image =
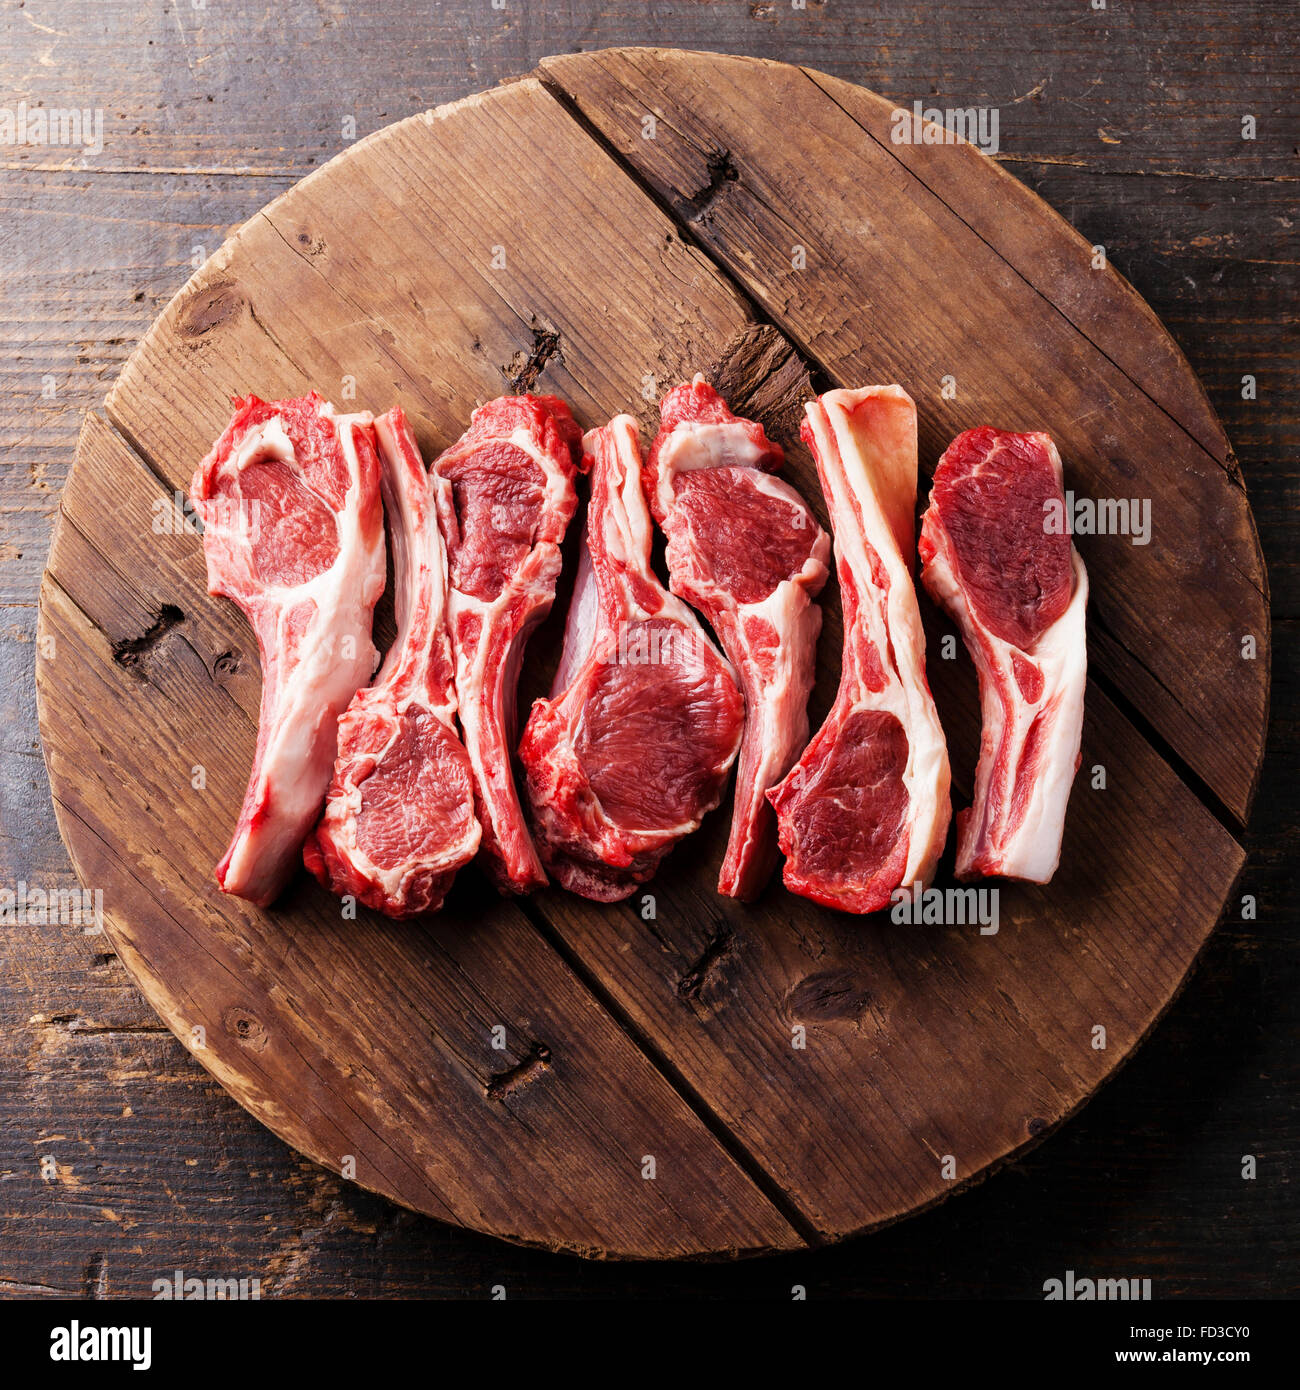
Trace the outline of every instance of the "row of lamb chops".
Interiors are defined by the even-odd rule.
[[[503,892],[524,894],[549,880],[602,903],[628,897],[720,801],[735,763],[734,811],[718,891],[748,901],[760,894],[782,853],[787,888],[833,908],[867,914],[931,879],[950,824],[948,753],[925,673],[925,641],[912,577],[918,453],[915,403],[898,385],[832,391],[808,403],[802,433],[815,458],[832,525],[843,616],[843,674],[831,712],[810,742],[808,711],[831,543],[801,495],[777,475],[785,456],[758,423],[738,417],[701,376],[665,395],[659,432],[646,456],[630,415],[584,434],[557,397],[503,397],[475,410],[468,432],[426,469],[404,412],[342,414],[316,394],[273,403],[247,397],[196,474],[190,492],[203,524],[210,592],[228,596],[247,614],[260,646],[263,686],[256,757],[234,837],[216,872],[221,889],[263,906],[277,898],[301,857],[324,885],[397,918],[437,910],[458,869],[477,855]],[[1085,676],[1086,574],[1068,535],[1044,524],[1052,501],[1063,505],[1061,462],[1049,436],[980,429],[960,434],[940,460],[920,537],[924,585],[960,626],[979,673],[984,730],[972,808],[958,814],[957,874],[1048,881],[1058,863],[1066,803],[1079,758]],[[536,701],[516,746],[516,687],[527,638],[551,608],[580,473],[590,474],[590,495],[562,651],[550,696]],[[376,675],[371,616],[385,584],[384,512],[393,552],[397,636]],[[651,565],[655,523],[666,539],[667,588]]]

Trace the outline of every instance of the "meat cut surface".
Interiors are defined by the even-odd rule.
[[[522,893],[545,884],[546,878],[525,822],[515,782],[512,755],[517,727],[516,691],[522,654],[529,635],[550,609],[561,564],[561,540],[578,503],[574,485],[580,461],[581,432],[565,404],[554,397],[521,396],[497,399],[475,410],[468,431],[433,464],[438,514],[449,562],[450,592],[448,608],[461,726],[473,774],[476,807],[487,867],[502,891]]]
[[[684,602],[663,588],[651,569],[652,523],[642,488],[642,461],[635,422],[625,414],[585,437],[592,482],[586,532],[560,663],[550,699],[535,701],[520,747],[538,842],[545,864],[560,885],[597,901],[621,900],[653,875],[663,856],[719,802],[740,743],[745,706],[733,671]]]
[[[1058,866],[1067,802],[1079,761],[1087,667],[1085,620],[1088,585],[1085,568],[1060,520],[1065,516],[1061,460],[1051,438],[1045,433],[1011,434],[986,427],[959,434],[939,461],[921,534],[922,582],[959,625],[978,672],[983,724],[973,806],[958,814],[957,876],[964,878],[993,875],[1039,882],[1048,882]]]
[[[234,836],[215,873],[223,890],[264,906],[274,901],[292,873],[305,837],[319,816],[335,756],[337,719],[359,686],[370,678],[378,657],[371,640],[372,612],[386,580],[379,466],[371,415],[341,415],[315,392],[304,397],[269,403],[252,396],[236,401],[235,416],[191,480],[191,499],[203,525],[209,592],[231,598],[246,614],[258,642],[263,673],[256,755]]]
[[[740,677],[745,699],[745,727],[739,755],[731,832],[719,879],[720,894],[752,901],[769,879],[777,860],[776,821],[765,792],[787,773],[808,740],[807,702],[812,689],[821,612],[813,600],[827,580],[831,541],[796,490],[771,474],[785,462],[783,453],[758,423],[738,418],[702,376],[672,389],[661,402],[661,427],[643,472],[646,496],[667,540],[666,555],[672,591],[695,606],[708,619]]]
[[[394,563],[397,636],[373,684],[357,692],[338,724],[337,761],[323,817],[303,849],[307,866],[327,887],[394,917],[403,918],[438,909],[459,867],[474,857],[480,842],[470,761],[455,727],[456,700],[453,658],[446,624],[447,562],[428,475],[402,410],[396,408],[375,422]]]
[[[785,780],[767,794],[777,814],[780,847],[787,857],[783,879],[791,890],[845,912],[867,913],[888,905],[894,890],[930,881],[943,846],[950,818],[948,755],[924,667],[925,640],[911,574],[917,470],[916,405],[899,386],[871,386],[830,392],[807,405],[802,435],[814,454],[833,525],[845,631],[841,681],[831,712]]]

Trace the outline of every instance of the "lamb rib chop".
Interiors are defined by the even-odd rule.
[[[642,462],[635,421],[624,414],[584,438],[593,477],[584,544],[560,662],[551,697],[534,703],[520,747],[539,846],[548,869],[561,885],[596,901],[619,901],[652,876],[666,852],[718,804],[741,739],[744,703],[732,670],[685,603],[664,589],[650,567],[653,526],[642,488]]]
[[[701,375],[667,393],[661,404],[661,426],[644,470],[645,493],[667,540],[666,555],[672,591],[690,602],[706,616],[741,678],[746,704],[745,728],[738,761],[731,832],[717,888],[723,895],[752,901],[766,884],[777,862],[776,820],[764,794],[787,773],[809,739],[807,705],[813,682],[821,610],[813,601],[829,576],[830,540],[793,486],[770,475],[782,466],[785,455],[757,423],[737,417]]]
[[[235,416],[191,480],[191,498],[203,525],[209,592],[231,598],[247,616],[258,642],[263,678],[256,754],[235,834],[215,873],[222,889],[261,906],[270,904],[288,881],[305,837],[318,818],[335,757],[337,719],[354,693],[372,674],[378,657],[371,641],[372,612],[386,580],[379,470],[371,415],[341,415],[315,392],[300,398],[268,403],[254,396],[235,400]]]
[[[525,893],[547,881],[524,820],[513,773],[512,752],[517,725],[516,690],[522,654],[529,635],[550,609],[561,564],[560,544],[577,504],[575,488],[581,432],[565,404],[555,397],[520,396],[497,399],[475,410],[468,431],[436,460],[432,468],[439,519],[448,554],[451,589],[448,610],[461,724],[474,778],[476,808],[487,867],[503,892]]]
[[[978,671],[983,723],[973,806],[958,814],[957,875],[964,880],[989,874],[1046,884],[1058,865],[1067,802],[1079,761],[1087,667],[1085,621],[1088,586],[1086,570],[1065,529],[1049,530],[1046,516],[1053,503],[1064,513],[1061,459],[1051,439],[1045,433],[1009,434],[986,427],[959,434],[939,461],[920,540],[924,585],[959,625]]]
[[[917,468],[916,410],[912,399],[897,385],[833,391],[808,404],[802,434],[814,454],[833,524],[845,630],[841,682],[832,711],[789,775],[767,795],[777,813],[780,845],[787,857],[783,878],[790,889],[831,907],[864,914],[889,904],[893,891],[929,881],[943,847],[950,816],[948,753],[924,670],[925,639],[911,576]]]
[[[398,919],[438,910],[458,868],[474,857],[480,842],[470,761],[455,727],[454,665],[446,626],[447,560],[425,468],[403,412],[397,407],[375,421],[394,561],[397,636],[373,684],[357,693],[338,724],[338,755],[324,815],[303,849],[306,866],[330,889]]]

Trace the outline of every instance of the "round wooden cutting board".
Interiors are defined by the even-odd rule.
[[[82,883],[101,892],[111,942],[161,1017],[243,1106],[315,1161],[411,1208],[503,1237],[597,1256],[674,1257],[796,1249],[867,1230],[931,1205],[1035,1141],[1077,1108],[1134,1049],[1172,1000],[1229,898],[1244,857],[1234,835],[1246,818],[1265,741],[1269,651],[1265,575],[1241,478],[1220,426],[1180,352],[1136,293],[1035,196],[970,146],[893,142],[890,102],[818,72],[741,58],[635,48],[547,59],[533,76],[389,127],[356,145],[253,217],[186,285],[141,343],[77,449],[42,590],[38,685],[42,736],[61,829]],[[1000,884],[996,932],[843,917],[773,887],[752,907],[715,894],[729,806],[671,855],[644,897],[605,907],[556,891],[503,901],[474,869],[463,873],[444,913],[418,925],[340,916],[340,904],[305,877],[269,912],[219,894],[211,874],[234,824],[253,754],[260,680],[255,643],[234,605],[206,595],[202,546],[179,509],[193,468],[226,422],[232,393],[290,396],[314,387],[343,406],[407,409],[428,458],[459,436],[477,402],[527,388],[563,395],[587,427],[629,408],[649,427],[661,392],[698,369],[789,448],[789,475],[825,517],[814,468],[796,436],[801,403],[814,388],[899,381],[919,402],[923,476],[956,432],[980,424],[1053,433],[1075,495],[1150,503],[1150,536],[1079,536],[1091,580],[1089,713],[1059,874],[1048,888]],[[957,804],[968,797],[980,732],[973,673],[950,629],[926,604],[932,682],[950,744]],[[529,649],[524,698],[543,688],[555,658],[565,593]],[[838,679],[841,621],[830,592],[813,719],[821,719]]]

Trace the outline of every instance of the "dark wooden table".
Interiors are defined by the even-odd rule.
[[[987,3],[851,5],[830,0],[671,4],[389,0],[380,6],[345,0],[4,0],[0,7],[0,109],[103,109],[103,151],[0,144],[0,452],[0,674],[5,734],[0,751],[0,887],[75,885],[53,819],[36,727],[33,676],[36,597],[53,515],[84,410],[99,403],[135,342],[198,261],[245,218],[348,142],[390,121],[527,71],[545,54],[640,42],[748,53],[808,64],[874,88],[902,105],[998,107],[1002,160],[1108,254],[1164,319],[1202,378],[1242,462],[1271,574],[1274,689],[1270,750],[1247,841],[1252,857],[1239,890],[1258,904],[1254,917],[1234,903],[1182,997],[1135,1060],[1059,1135],[973,1192],[908,1223],[815,1255],[729,1266],[596,1265],[508,1246],[399,1211],[299,1159],[227,1098],[154,1017],[104,944],[72,927],[3,923],[0,941],[0,1294],[143,1296],[178,1267],[190,1275],[260,1279],[263,1296],[484,1296],[498,1283],[512,1296],[788,1296],[796,1282],[814,1296],[1041,1297],[1043,1281],[1065,1273],[1152,1278],[1156,1297],[1283,1296],[1298,1290],[1295,1198],[1298,923],[1289,890],[1296,862],[1298,553],[1293,534],[1299,401],[1295,333],[1300,164],[1294,7],[1288,3]]]

